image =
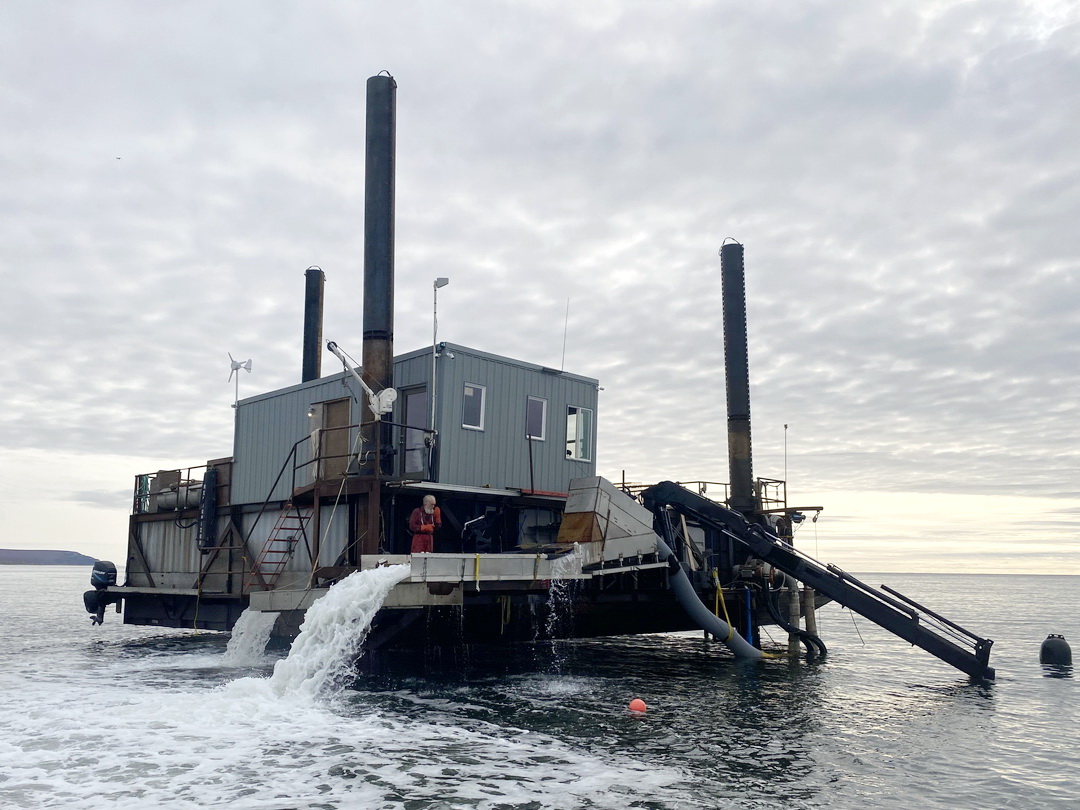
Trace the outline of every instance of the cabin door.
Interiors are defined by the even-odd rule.
[[[322,417],[320,445],[319,479],[324,480],[344,477],[349,464],[350,443],[351,401],[348,397],[322,403]]]
[[[402,392],[404,402],[403,415],[403,427],[401,431],[402,458],[400,474],[404,477],[422,479],[427,477],[429,449],[425,440],[427,435],[425,429],[429,427],[428,406],[428,393],[426,388],[415,388]]]

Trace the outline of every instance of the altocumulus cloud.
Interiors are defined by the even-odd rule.
[[[430,340],[430,282],[438,274],[453,278],[440,297],[440,333],[445,339],[549,365],[567,368],[602,379],[600,470],[611,476],[726,479],[718,246],[727,235],[746,243],[757,473],[780,475],[786,422],[798,477],[827,488],[1075,497],[1078,424],[1080,145],[1075,90],[1080,80],[1080,11],[1065,3],[849,2],[659,5],[647,2],[394,4],[96,3],[93,8],[14,2],[0,8],[0,157],[0,238],[4,247],[0,444],[8,450],[203,459],[230,451],[232,394],[225,351],[254,359],[255,373],[241,380],[241,395],[298,381],[303,269],[317,263],[329,274],[325,333],[359,353],[361,297],[364,79],[386,67],[398,78],[397,348],[410,351]],[[74,487],[83,495],[124,485],[92,480]]]

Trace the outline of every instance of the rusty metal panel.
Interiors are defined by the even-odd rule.
[[[202,557],[197,544],[194,520],[175,513],[169,519],[138,522],[135,527],[146,562],[157,587],[176,588],[193,588],[198,573]],[[141,574],[141,565],[134,565],[129,561],[128,567],[133,585],[149,584]]]

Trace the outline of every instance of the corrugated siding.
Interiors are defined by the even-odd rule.
[[[349,509],[343,504],[337,506],[335,511],[334,504],[322,506],[320,516],[320,539],[319,566],[333,566],[346,546],[349,527]],[[309,561],[308,567],[310,571],[311,566]]]
[[[321,506],[320,527],[319,566],[333,566],[344,548],[347,541],[349,519],[347,505],[337,505],[336,512],[333,504]],[[308,543],[300,541],[283,569],[277,587],[290,587],[286,582],[297,579],[301,574],[305,585],[313,567],[309,547],[313,550],[315,545],[315,539],[312,535],[313,522],[309,521],[307,525]],[[268,513],[259,522],[251,536],[250,546],[256,556],[260,553],[269,535],[280,517],[280,512]]]
[[[394,373],[394,385],[398,389],[420,385],[426,386],[430,379],[432,362],[431,351],[429,350],[411,353],[395,360]],[[396,422],[401,420],[395,417]]]
[[[598,396],[595,381],[566,374],[546,372],[537,367],[473,352],[463,347],[450,346],[454,358],[440,357],[438,374],[441,446],[438,479],[443,483],[530,489],[565,492],[572,478],[595,476],[595,459],[586,462],[567,459],[565,454],[567,405],[575,405],[596,411]],[[466,383],[486,386],[484,430],[478,431],[462,428],[463,391]],[[532,441],[532,472],[525,424],[527,399],[530,395],[547,400],[545,441]]]
[[[141,523],[138,528],[142,549],[157,587],[178,588],[194,588],[202,560],[202,555],[197,546],[195,527],[183,528],[191,521],[178,523],[174,519]],[[150,585],[138,564],[129,564],[131,585]]]
[[[307,414],[313,404],[349,396],[355,385],[348,389],[342,385],[344,373],[240,402],[237,409],[234,445],[233,504],[260,503],[266,500],[286,500],[292,493],[291,463],[272,493],[270,489],[286,461],[294,443],[310,435],[313,426]],[[310,460],[310,442],[304,442],[298,449],[299,463]],[[296,485],[300,486],[312,483],[310,465]],[[357,421],[357,406],[354,401],[352,423]]]
[[[194,588],[201,567],[208,558],[197,548],[195,527],[187,527],[190,521],[163,520],[139,523],[141,543],[156,586],[175,588]],[[240,549],[233,552],[234,583],[237,588],[248,566],[258,558],[281,513],[276,510],[266,510],[260,518],[254,509],[241,516],[239,528],[248,541],[247,563]],[[329,567],[337,561],[347,541],[349,523],[347,506],[329,504],[321,508],[321,546],[318,564]],[[298,581],[301,587],[307,584],[313,566],[308,547],[314,544],[309,525],[309,543],[300,542],[281,574],[277,587],[292,587]],[[227,552],[223,551],[218,556],[203,586],[208,591],[224,588],[224,574],[229,568]],[[149,580],[131,565],[131,585],[149,585]],[[219,521],[219,538],[226,531],[228,518]]]
[[[545,371],[539,367],[448,343],[438,360],[437,425],[440,441],[438,480],[443,483],[566,492],[570,479],[595,475],[595,457],[588,462],[566,459],[566,407],[573,404],[594,411],[592,444],[595,449],[597,381],[576,375]],[[355,382],[343,387],[344,373],[242,401],[237,408],[233,473],[233,504],[254,504],[268,499],[283,501],[290,496],[291,466],[271,494],[270,489],[295,442],[308,436],[313,426],[306,415],[311,405],[356,393]],[[394,385],[400,389],[431,383],[431,349],[423,349],[395,358]],[[466,382],[486,386],[484,431],[475,431],[462,428],[462,389]],[[530,473],[529,443],[525,437],[526,401],[529,395],[547,399],[546,440],[532,442],[533,459]],[[310,459],[310,441],[299,445],[299,461]],[[399,398],[393,421],[403,422],[403,398]],[[360,419],[359,403],[352,402],[352,423]],[[309,474],[298,485],[311,483]]]

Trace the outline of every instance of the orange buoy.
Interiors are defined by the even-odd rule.
[[[628,707],[631,712],[641,713],[645,713],[647,709],[645,702],[641,699],[635,698],[630,702]]]

